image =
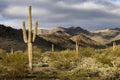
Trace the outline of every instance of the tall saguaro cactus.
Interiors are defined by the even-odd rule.
[[[35,26],[33,34],[32,31],[32,16],[31,11],[32,7],[30,5],[28,9],[29,10],[28,17],[28,35],[27,37],[25,25],[25,21],[22,22],[23,30],[23,38],[25,43],[27,43],[28,47],[28,60],[29,58],[28,62],[29,60],[29,66],[31,72],[33,70],[32,61],[32,55],[33,51],[32,44],[35,40],[37,32],[38,22],[38,21],[35,22]]]

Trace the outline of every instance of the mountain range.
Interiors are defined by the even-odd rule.
[[[80,35],[84,35],[84,36],[89,38],[90,39],[95,41],[101,44],[108,44],[109,43],[118,40],[116,41],[120,40],[120,28],[113,28],[101,30],[89,31],[84,29],[80,27],[71,27],[67,28],[61,27],[57,27],[51,30],[47,30],[41,29],[37,31],[39,32],[38,35],[46,35],[50,34],[48,35],[53,34],[59,35],[74,36],[80,34]]]
[[[42,49],[43,50],[51,50],[51,44],[54,44],[56,49],[58,50],[61,49],[75,49],[75,44],[77,40],[79,45],[79,46],[83,47],[87,47],[100,48],[105,48],[112,45],[112,42],[116,41],[118,44],[120,41],[120,29],[118,28],[107,29],[103,30],[91,31],[86,30],[80,27],[71,27],[67,28],[61,27],[60,26],[50,30],[44,29],[39,29],[38,32],[37,37],[35,41],[34,46],[38,46],[37,47]],[[15,29],[8,26],[2,25],[0,25],[0,48],[9,51],[12,49],[17,50],[26,50],[26,44],[23,42],[22,31],[21,29]]]

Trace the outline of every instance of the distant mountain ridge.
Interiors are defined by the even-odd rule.
[[[106,43],[117,40],[120,40],[120,28],[109,28],[111,29],[98,30],[90,32],[94,35],[90,37],[92,38],[90,39],[96,40],[94,41],[101,40],[101,42],[106,42]]]
[[[120,28],[110,28],[101,30],[89,31],[80,27],[72,27],[66,28],[59,26],[51,30],[43,30],[45,29],[41,30],[44,31],[39,34],[40,35],[46,35],[50,34],[48,35],[54,34],[59,35],[74,36],[82,33],[83,34],[93,40],[101,44],[107,44],[111,42],[116,40],[120,40]],[[39,29],[38,33],[40,31]]]
[[[38,30],[38,34],[44,35],[47,34],[59,34],[57,35],[62,34],[70,36],[76,35],[81,33],[89,35],[92,34],[90,32],[80,27],[73,27],[65,28],[60,26],[58,27],[57,27],[51,30],[42,29]]]

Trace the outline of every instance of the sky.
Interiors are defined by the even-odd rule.
[[[3,24],[7,26],[10,26],[17,29],[22,28],[22,21],[25,20],[26,24],[26,28],[27,26],[27,22],[28,6],[31,5],[32,7],[32,11],[33,25],[34,27],[34,23],[37,19],[39,22],[39,28],[50,29],[54,28],[58,26],[67,27],[65,28],[74,26],[75,27],[79,26],[85,29],[92,30],[104,29],[109,28],[116,28],[116,27],[120,28],[120,0],[0,0],[0,24]]]

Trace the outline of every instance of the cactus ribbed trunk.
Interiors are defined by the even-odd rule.
[[[31,12],[31,6],[29,6],[28,21],[28,51],[29,63],[29,67],[31,72],[33,68],[32,67],[32,19],[31,15],[32,17]]]
[[[32,54],[33,50],[32,47],[32,43],[28,43],[28,53],[29,65],[30,71],[34,70],[33,69],[32,64]]]
[[[33,32],[32,34],[32,13],[31,12],[32,8],[30,5],[28,9],[29,10],[28,15],[28,37],[27,35],[25,25],[25,21],[22,22],[23,28],[23,36],[24,42],[28,44],[28,54],[29,68],[32,73],[33,68],[32,63],[32,57],[33,51],[32,44],[34,41],[36,37],[38,24],[38,21],[35,22],[34,34]]]
[[[116,44],[117,43],[113,42],[113,52],[116,48]]]
[[[76,41],[76,51],[77,55],[79,51],[78,42],[79,41]]]
[[[54,52],[54,44],[52,44],[52,52]]]

